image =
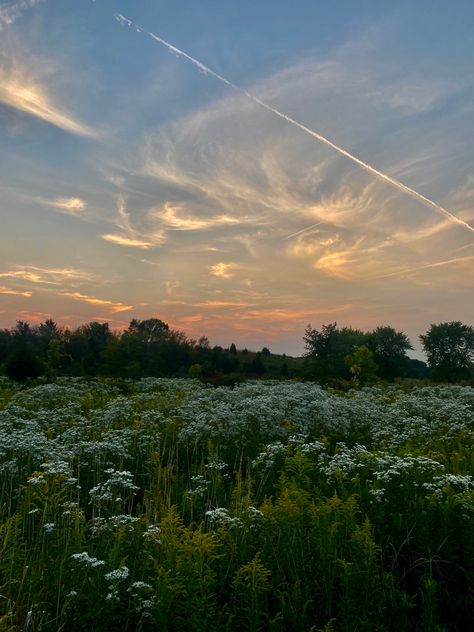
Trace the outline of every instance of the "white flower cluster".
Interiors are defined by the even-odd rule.
[[[252,456],[254,469],[262,476],[283,467],[286,458],[299,452],[312,463],[313,472],[318,472],[330,485],[336,480],[355,480],[358,475],[369,482],[373,499],[387,498],[387,489],[407,485],[411,476],[413,487],[439,495],[449,488],[462,495],[472,488],[469,477],[447,478],[443,453],[455,452],[461,441],[465,446],[474,445],[474,388],[458,386],[433,386],[404,391],[397,386],[365,388],[342,396],[322,389],[314,383],[276,382],[249,382],[232,388],[210,388],[195,380],[150,378],[127,382],[127,397],[116,387],[103,382],[61,377],[56,383],[24,388],[0,380],[0,388],[9,389],[0,414],[0,503],[16,503],[25,482],[31,494],[42,494],[50,483],[65,486],[69,499],[85,506],[88,498],[93,508],[92,532],[117,529],[130,511],[134,496],[139,490],[131,473],[154,453],[159,454],[169,445],[169,435],[178,441],[177,449],[206,450],[208,445],[213,445],[216,454],[189,472],[188,499],[206,501],[217,475],[222,476],[225,485],[233,472],[229,453],[246,452]]]
[[[71,554],[71,558],[83,565],[91,567],[96,567],[100,566],[105,565],[105,561],[92,557],[86,552]]]
[[[212,510],[206,511],[206,516],[212,526],[221,526],[225,525],[230,528],[239,528],[243,526],[242,521],[238,518],[230,516],[228,510],[225,508],[219,507]]]

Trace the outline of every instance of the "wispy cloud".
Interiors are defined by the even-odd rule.
[[[251,92],[230,81],[187,53],[151,32],[145,31],[139,26],[131,21],[121,14],[116,14],[116,19],[121,23],[133,28],[140,33],[142,32],[167,48],[169,52],[188,61],[200,71],[215,78],[239,93],[258,106],[296,128],[313,139],[323,144],[354,163],[377,179],[393,187],[399,191],[433,210],[450,221],[474,233],[474,227],[469,224],[436,202],[398,180],[380,169],[375,167],[319,132],[309,127],[281,110],[274,107]]]
[[[47,200],[48,199],[40,200],[43,204],[53,207],[57,209],[61,212],[69,215],[78,216],[82,214],[87,208],[87,203],[82,199],[78,197],[56,197],[58,198]]]
[[[184,211],[182,206],[177,206],[167,202],[162,208],[157,208],[153,209],[152,214],[162,220],[169,229],[178,230],[202,230],[221,226],[225,227],[242,223],[241,219],[227,215],[221,215],[204,218],[188,214]]]
[[[40,79],[34,76],[31,70],[24,65],[21,66],[17,63],[0,67],[0,102],[12,108],[45,121],[67,132],[77,135],[96,139],[99,135],[92,129],[69,113],[66,109],[56,104],[44,85],[42,85]]]
[[[147,249],[159,246],[167,239],[164,230],[154,229],[147,232],[146,238],[140,231],[133,227],[129,211],[128,211],[125,196],[119,195],[117,199],[117,213],[116,226],[120,231],[116,233],[101,234],[101,239],[120,246]]]
[[[119,246],[132,247],[145,249],[149,249],[156,245],[151,242],[144,241],[140,239],[132,238],[120,235],[114,234],[104,234],[100,237],[104,240]]]
[[[77,292],[61,292],[61,295],[71,298],[75,300],[82,301],[94,305],[102,307],[109,309],[113,313],[117,313],[132,310],[134,306],[124,304],[120,302],[116,302],[87,295]]]
[[[81,283],[85,281],[91,280],[92,277],[90,273],[74,268],[46,268],[34,266],[25,266],[17,265],[4,272],[0,273],[0,278],[5,278],[16,279],[36,284],[53,285],[60,285],[66,283]]]
[[[248,307],[252,305],[251,303],[239,301],[225,300],[208,300],[200,302],[194,304],[195,307],[206,308],[226,308],[224,309],[233,308],[237,308]]]
[[[8,2],[0,5],[0,31],[6,27],[11,26],[26,10],[46,1],[47,0],[16,0],[18,1]]]
[[[0,286],[0,294],[7,295],[26,297],[30,297],[34,294],[30,291],[25,291],[17,290],[1,285]]]

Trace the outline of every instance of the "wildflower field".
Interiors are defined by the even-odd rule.
[[[154,630],[437,631],[468,630],[472,621],[474,582],[474,388],[455,386],[431,386],[404,391],[397,386],[355,390],[343,395],[326,391],[313,383],[249,382],[233,388],[211,388],[193,380],[169,379],[94,381],[61,378],[52,384],[19,386],[0,378],[0,630],[87,630],[91,631]]]

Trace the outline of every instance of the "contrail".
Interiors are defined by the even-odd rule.
[[[440,261],[411,268],[407,268],[402,270],[375,277],[371,280],[383,279],[404,274],[406,274],[426,269],[440,267],[457,263],[469,261],[474,260],[474,255],[471,256],[459,257],[447,260]]]
[[[289,239],[297,236],[301,234],[309,231],[324,223],[324,221],[320,221],[318,222],[298,231],[286,236],[285,239]]]
[[[116,13],[115,17],[118,22],[134,29],[140,33],[144,33],[167,48],[172,54],[190,61],[200,72],[214,77],[220,81],[280,118],[286,121],[352,161],[379,179],[391,185],[414,199],[431,208],[439,214],[474,233],[474,227],[456,216],[432,200],[394,178],[382,172],[336,144],[319,133],[311,129],[284,113],[274,108],[245,89],[230,81],[187,53],[174,46],[170,43],[151,32],[147,31],[120,13]]]

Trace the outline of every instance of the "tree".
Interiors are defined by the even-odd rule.
[[[26,344],[22,344],[15,348],[12,354],[6,363],[6,373],[9,378],[16,381],[24,382],[28,379],[36,379],[43,373],[43,365],[39,359],[32,350],[30,345]]]
[[[144,320],[132,319],[129,326],[128,331],[136,336],[143,341],[149,343],[156,342],[168,337],[169,331],[169,325],[161,320],[156,318],[151,318]]]
[[[102,355],[107,346],[108,341],[113,335],[107,322],[101,323],[96,321],[92,321],[79,327],[72,332],[65,332],[65,352],[70,358],[71,364],[69,368],[70,375],[97,375],[102,358]]]
[[[436,380],[453,382],[462,379],[469,378],[474,366],[474,328],[458,321],[432,324],[426,334],[420,336],[421,341],[433,376]]]
[[[386,326],[380,326],[366,335],[366,347],[372,352],[375,363],[378,365],[378,374],[382,379],[393,380],[395,377],[404,375],[407,368],[409,359],[406,353],[408,349],[413,349],[409,339],[403,332],[397,331],[392,327]]]
[[[322,383],[327,383],[331,380],[340,378],[348,380],[351,376],[344,358],[353,353],[356,349],[364,344],[366,335],[361,331],[346,327],[339,329],[336,322],[323,326],[320,332],[308,325],[303,338],[306,350],[305,354],[309,362],[311,374]]]
[[[229,348],[229,352],[234,355],[237,354],[237,351],[235,343],[232,343]]]
[[[349,369],[352,377],[353,384],[357,386],[362,386],[374,384],[377,380],[378,367],[374,360],[372,352],[365,346],[360,346],[350,355],[345,358],[345,362]]]

